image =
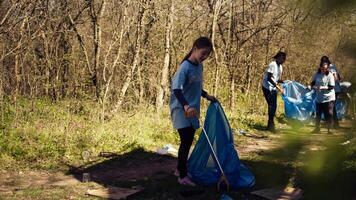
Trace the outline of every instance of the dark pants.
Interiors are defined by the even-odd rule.
[[[330,101],[330,102],[321,103],[317,103],[316,106],[316,128],[319,128],[320,126],[321,114],[323,113],[328,125],[328,129],[332,128],[333,124],[333,117],[334,101]]]
[[[271,125],[274,129],[274,117],[276,112],[277,106],[277,91],[271,91],[263,87],[262,86],[263,93],[268,105],[268,126],[270,129]]]
[[[336,128],[337,127],[339,126],[339,122],[337,117],[336,104],[336,99],[334,105],[333,110],[333,124]],[[337,99],[340,93],[336,93],[335,96],[336,98]]]
[[[178,163],[177,168],[180,173],[180,178],[185,178],[183,177],[187,176],[187,162],[190,148],[192,144],[194,138],[195,130],[193,127],[185,127],[187,128],[178,129],[178,131],[180,138],[181,143],[180,144],[178,154]]]

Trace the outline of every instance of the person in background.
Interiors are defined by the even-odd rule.
[[[280,83],[284,83],[281,79],[282,71],[283,71],[282,64],[285,62],[286,58],[286,53],[279,51],[273,58],[275,59],[268,66],[268,67],[264,74],[262,82],[262,88],[264,96],[268,105],[268,119],[267,130],[274,132],[276,132],[274,121],[274,119],[277,107],[277,90],[278,90],[283,93],[283,91],[282,87],[277,84]]]
[[[320,64],[318,71],[314,75],[311,84],[312,89],[316,91],[316,116],[315,129],[311,133],[320,133],[320,123],[322,112],[327,122],[328,133],[331,133],[330,129],[332,128],[333,120],[333,111],[335,99],[335,92],[334,88],[335,86],[335,82],[333,74],[329,72],[329,62],[324,62]]]
[[[335,101],[337,100],[341,93],[341,88],[340,84],[341,78],[340,74],[336,66],[336,65],[331,63],[329,57],[325,56],[322,56],[321,58],[321,62],[319,63],[328,63],[329,67],[329,72],[334,76],[335,84],[334,91],[335,89]],[[334,128],[339,128],[339,123],[336,108],[336,103],[334,103],[333,114],[333,124]]]
[[[180,144],[178,152],[178,160],[177,169],[175,174],[179,173],[178,183],[184,185],[195,186],[195,183],[188,177],[187,166],[188,155],[193,141],[195,132],[199,127],[200,104],[201,96],[211,101],[216,101],[215,97],[211,96],[205,91],[203,89],[203,67],[202,63],[209,55],[212,51],[212,44],[209,38],[203,37],[199,37],[194,43],[192,48],[182,61],[180,66],[173,78],[171,86],[170,107],[171,117],[174,129],[177,129],[180,137]]]

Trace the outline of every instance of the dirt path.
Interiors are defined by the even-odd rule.
[[[126,187],[140,186],[142,182],[148,182],[151,180],[161,180],[170,179],[172,184],[176,182],[176,178],[172,175],[176,165],[176,157],[158,155],[153,152],[148,152],[141,150],[120,156],[104,159],[91,166],[84,166],[65,172],[56,172],[27,170],[15,172],[4,170],[0,171],[0,199],[82,199],[93,198],[85,195],[87,189],[104,187],[108,185],[117,185],[121,186],[124,182]],[[281,147],[283,138],[286,134],[268,134],[250,133],[243,136],[237,136],[242,142],[236,146],[238,152],[242,158],[251,154],[272,151]],[[292,134],[298,134],[305,139],[304,146],[298,151],[301,153],[308,151],[323,151],[326,147],[320,144],[325,137],[342,137],[343,133],[339,132],[329,136],[321,135],[314,135],[306,134],[304,130],[299,133]],[[82,183],[82,173],[89,173],[90,177],[91,183]]]

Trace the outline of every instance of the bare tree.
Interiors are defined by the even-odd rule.
[[[142,42],[141,40],[142,34],[141,30],[142,31],[144,24],[143,17],[145,14],[147,10],[146,9],[143,5],[147,5],[148,0],[142,0],[143,6],[140,2],[139,7],[139,11],[138,15],[136,33],[136,37],[133,62],[130,69],[129,69],[125,80],[118,98],[115,109],[116,110],[121,106],[123,102],[128,88],[131,82],[139,62],[141,51],[141,46]]]
[[[220,75],[219,72],[220,62],[218,52],[216,45],[216,29],[221,8],[225,2],[224,0],[217,0],[215,4],[214,5],[214,9],[212,25],[211,32],[212,34],[211,39],[213,48],[215,65],[215,74],[214,93],[213,91],[214,96],[217,96],[217,91],[218,91]]]
[[[171,63],[171,50],[172,30],[173,23],[174,9],[174,2],[170,0],[170,4],[168,13],[166,21],[166,25],[165,44],[165,49],[164,64],[161,71],[161,79],[159,87],[158,85],[158,90],[156,100],[156,108],[159,109],[164,105],[164,99],[166,95],[165,93],[167,90],[169,78],[168,76],[170,63]]]

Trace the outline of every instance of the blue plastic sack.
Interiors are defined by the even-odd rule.
[[[287,119],[295,119],[301,121],[307,121],[314,118],[316,109],[316,94],[314,90],[310,90],[305,86],[297,82],[288,80],[284,82],[283,86],[284,92],[282,98],[284,102],[285,114]],[[342,99],[337,99],[335,103],[337,116],[339,120],[345,117],[347,110],[347,102]],[[323,120],[323,114],[322,117]]]
[[[337,118],[340,120],[344,118],[346,116],[347,110],[347,101],[343,99],[338,98],[335,103],[336,109]]]
[[[204,127],[220,163],[229,182],[230,188],[232,189],[251,188],[255,182],[255,177],[247,167],[240,162],[238,155],[234,147],[233,136],[232,131],[221,105],[217,102],[209,104],[204,124]],[[215,160],[206,138],[205,134],[202,131],[196,144],[188,161],[188,171],[192,177],[193,181],[201,185],[211,186],[217,183],[221,177],[221,173]]]
[[[284,90],[282,97],[284,104],[286,118],[291,119],[295,119],[301,121],[308,121],[312,117],[315,112],[315,101],[316,95],[314,91],[309,89],[303,85],[297,82],[293,81],[285,81],[283,85],[282,86]]]

